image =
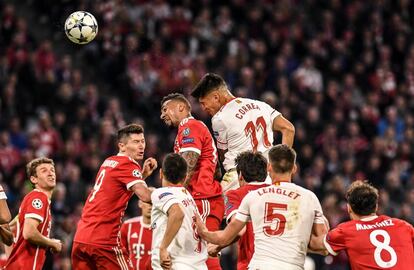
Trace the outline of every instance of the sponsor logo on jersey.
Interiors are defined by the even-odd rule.
[[[35,198],[32,202],[32,206],[36,209],[41,209],[43,206],[43,204],[41,200],[36,198],[36,200]]]
[[[183,136],[185,137],[189,135],[190,134],[190,130],[188,127],[184,129],[182,133]]]
[[[182,144],[186,144],[193,143],[194,142],[194,138],[185,138],[182,140]]]
[[[138,235],[135,231],[131,236],[131,238],[138,238]]]
[[[225,195],[223,195],[224,200],[225,210],[226,212],[230,210],[233,206],[229,201],[228,197]]]
[[[174,195],[170,192],[165,192],[161,194],[160,193],[159,197],[160,201],[163,197],[170,195]]]

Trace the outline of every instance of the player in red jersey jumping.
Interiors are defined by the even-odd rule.
[[[206,125],[202,122],[191,117],[191,106],[188,100],[182,94],[174,93],[164,97],[161,102],[161,118],[168,126],[177,127],[178,131],[175,141],[174,152],[179,154],[186,160],[188,167],[188,171],[187,176],[184,182],[184,186],[188,188],[196,203],[201,216],[206,223],[207,227],[212,231],[218,230],[224,215],[224,203],[220,183],[214,179],[214,175],[217,164],[217,152],[214,141]],[[218,258],[208,258],[207,265],[209,270],[221,269]]]
[[[377,216],[376,212],[378,207],[378,190],[369,184],[361,181],[355,181],[348,190],[346,196],[348,203],[348,212],[352,220],[341,224],[324,236],[316,237],[312,237],[310,247],[316,250],[327,250],[330,254],[335,255],[343,249],[347,252],[352,270],[379,269],[406,270],[414,268],[414,231],[413,226],[402,220],[383,215]]]
[[[121,231],[121,242],[124,247],[128,250],[131,261],[135,270],[148,270],[152,269],[151,266],[152,235],[151,222],[151,213],[152,205],[143,201],[139,201],[138,205],[141,210],[141,216],[135,217],[127,220],[122,224]],[[150,191],[155,189],[150,187]]]
[[[46,249],[50,249],[53,252],[60,252],[62,248],[61,240],[49,238],[52,220],[50,209],[50,202],[53,190],[56,184],[56,175],[53,160],[46,158],[37,158],[27,164],[27,173],[30,180],[35,189],[26,195],[23,200],[19,210],[16,235],[16,242],[13,247],[4,269],[20,269],[41,270],[43,266],[46,256]]]
[[[143,201],[150,202],[151,193],[144,180],[157,168],[157,161],[152,158],[145,159],[142,170],[138,162],[143,159],[145,147],[144,128],[136,124],[130,124],[118,130],[118,140],[119,154],[106,159],[99,169],[94,186],[86,201],[74,239],[72,254],[72,260],[73,268],[78,270],[91,269],[122,269],[133,269],[126,250],[121,244],[120,237],[120,229],[123,216],[129,200],[134,193]]]

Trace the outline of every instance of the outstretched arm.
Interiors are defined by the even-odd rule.
[[[40,221],[36,219],[30,218],[25,218],[24,223],[23,232],[22,234],[24,239],[26,240],[30,243],[38,246],[45,247],[49,247],[54,252],[60,252],[62,248],[62,244],[60,240],[56,239],[52,239],[44,236],[39,232],[37,228],[40,223]]]
[[[164,236],[160,245],[160,259],[161,265],[163,269],[171,269],[172,265],[171,258],[167,250],[172,241],[176,236],[183,222],[184,217],[184,213],[180,207],[179,204],[175,203],[168,209],[167,213],[168,217],[167,224]]]
[[[237,219],[233,221],[223,230],[211,232],[208,230],[206,226],[198,215],[196,215],[196,221],[197,231],[200,237],[207,241],[207,242],[221,246],[227,246],[237,237],[239,232],[243,229],[246,223],[238,220]]]
[[[285,144],[292,148],[293,145],[295,132],[295,128],[291,122],[281,115],[278,115],[273,121],[273,131],[280,131],[282,134],[282,144]]]
[[[131,189],[140,200],[147,203],[151,203],[151,190],[149,189],[148,188],[145,183],[141,182],[138,182],[131,187]]]

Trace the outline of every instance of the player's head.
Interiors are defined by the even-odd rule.
[[[243,185],[243,182],[251,182],[255,181],[258,182],[262,182],[266,180],[267,174],[267,162],[265,157],[259,152],[246,151],[241,153],[237,156],[235,160],[237,173],[238,173],[239,179],[240,184]]]
[[[141,210],[141,214],[146,218],[150,219],[151,217],[152,204],[145,202],[141,200],[138,201],[138,206]],[[148,188],[151,192],[155,190],[155,188],[153,187],[148,187]]]
[[[233,97],[229,91],[227,86],[223,78],[216,74],[212,73],[207,73],[198,83],[193,90],[191,94],[194,98],[198,99],[202,109],[212,116],[216,114],[220,109],[228,100],[229,97]]]
[[[56,177],[55,168],[53,160],[48,158],[43,157],[41,158],[37,158],[30,161],[26,166],[26,170],[28,177],[34,188],[38,188],[42,190],[53,190],[56,185]]]
[[[184,158],[182,157],[178,154],[174,153],[167,154],[163,161],[161,171],[161,176],[163,181],[162,186],[166,186],[170,184],[176,185],[181,183],[185,180],[187,173],[187,164]]]
[[[290,176],[296,172],[296,153],[293,148],[283,144],[279,144],[272,147],[269,152],[269,161],[268,170],[269,174],[273,181],[289,180],[291,179],[276,179],[282,175]]]
[[[117,135],[118,142],[119,152],[135,160],[142,160],[144,156],[145,145],[144,130],[142,126],[138,124],[130,124],[125,126],[118,130]]]
[[[161,102],[161,114],[160,118],[169,126],[177,127],[183,119],[191,115],[191,106],[188,100],[182,94],[178,93],[171,93],[163,98]]]
[[[348,211],[350,214],[351,218],[355,219],[356,218],[353,214],[360,216],[366,216],[371,215],[376,213],[378,204],[378,200],[379,194],[377,189],[368,183],[363,181],[356,181],[351,184],[346,193],[346,197],[348,204]]]

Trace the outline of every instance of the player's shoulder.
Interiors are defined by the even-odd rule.
[[[136,167],[140,169],[141,169],[140,164],[136,161],[130,157],[126,156],[127,155],[117,154],[119,155],[114,155],[107,158],[105,160],[102,164],[101,167],[109,167],[117,169],[127,167]]]
[[[173,196],[174,196],[175,191],[174,188],[168,187],[161,187],[156,189],[152,192],[151,197],[152,201],[158,201],[164,198],[164,197]]]
[[[191,118],[187,118],[182,121],[179,126],[178,132],[179,132],[181,136],[186,137],[190,135],[195,132],[199,133],[205,130],[208,130],[207,126],[201,121],[193,118],[192,116]]]
[[[41,199],[43,201],[48,201],[48,199],[47,195],[43,192],[39,190],[35,189],[30,192],[24,197],[24,200],[27,201],[31,200],[35,198]]]
[[[392,221],[392,223],[396,225],[397,226],[405,227],[409,228],[413,228],[413,226],[411,224],[404,220],[397,218],[390,217],[383,215],[379,217],[382,217],[384,219],[388,219]]]

